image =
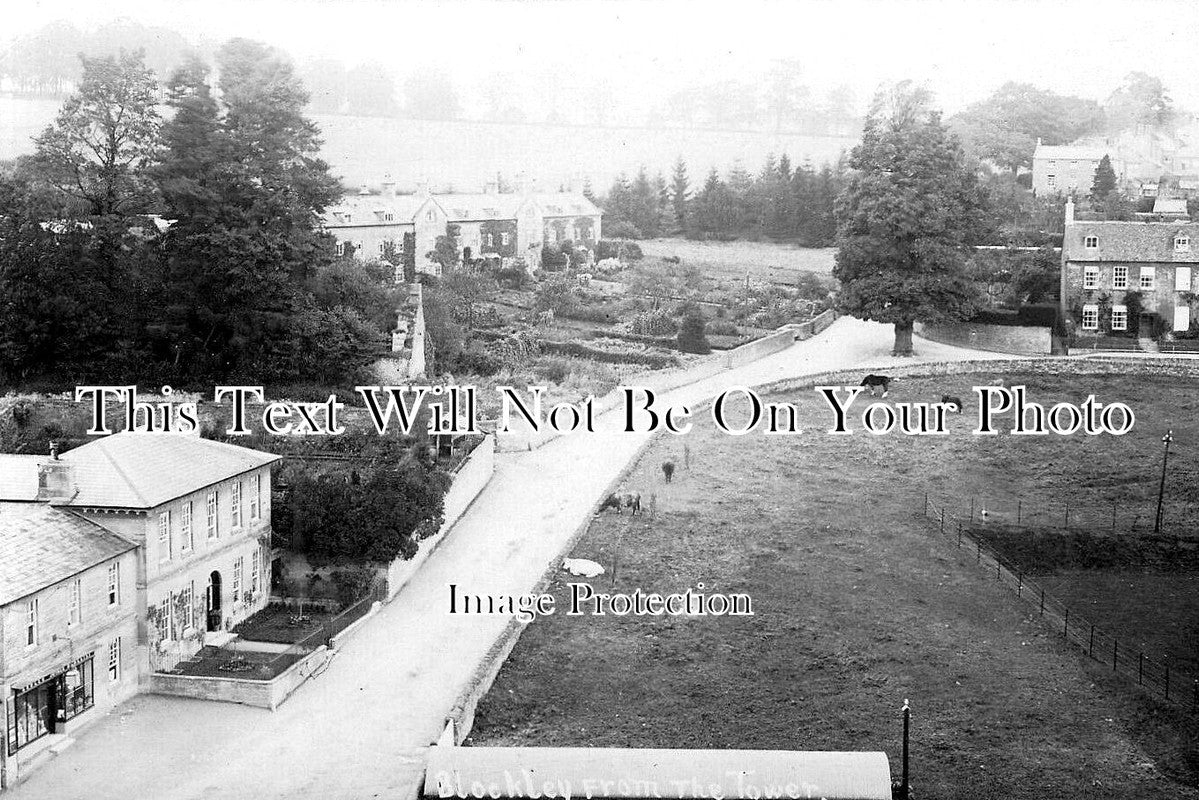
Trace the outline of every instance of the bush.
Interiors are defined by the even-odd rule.
[[[707,354],[711,352],[711,348],[706,338],[705,331],[706,323],[703,315],[697,307],[692,307],[684,315],[680,325],[678,336],[678,348],[684,352],[700,354]]]
[[[632,320],[631,327],[631,333],[654,336],[668,336],[676,332],[677,326],[675,322],[666,311],[660,309],[641,313]]]
[[[559,312],[558,316],[568,319],[590,322],[603,323],[615,322],[617,315],[613,310],[602,307],[579,306],[567,307]]]
[[[706,322],[706,334],[718,336],[738,336],[740,332],[738,328],[732,321],[721,319]]]
[[[644,238],[641,230],[631,223],[623,220],[609,223],[605,226],[608,234],[613,238],[622,239],[639,239]]]
[[[563,383],[571,371],[571,364],[566,358],[548,358],[533,366],[534,374],[539,378],[550,383]]]
[[[375,569],[366,565],[357,565],[352,567],[333,571],[330,577],[336,588],[337,598],[342,607],[347,607],[368,595],[374,587],[377,579],[377,573]]]
[[[644,352],[620,352],[596,349],[574,342],[544,342],[543,349],[548,352],[588,359],[605,363],[631,363],[650,367],[655,369],[673,366],[677,366],[680,362],[674,356]]]
[[[477,346],[472,346],[463,350],[456,359],[453,366],[453,372],[459,372],[483,376],[491,376],[498,372],[504,365],[503,359]]]
[[[529,280],[528,272],[522,267],[518,266],[500,268],[494,272],[493,276],[497,283],[502,287],[514,290],[521,290],[526,286]]]
[[[634,261],[643,259],[643,254],[641,248],[636,242],[605,240],[598,242],[595,254],[597,259],[601,260],[612,259]]]

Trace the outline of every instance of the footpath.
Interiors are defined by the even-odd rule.
[[[77,742],[7,794],[13,800],[196,800],[200,798],[302,799],[373,798],[408,800],[421,779],[425,747],[438,738],[458,695],[508,624],[508,617],[448,615],[448,585],[455,584],[468,593],[518,595],[529,591],[589,516],[594,505],[645,444],[650,435],[618,433],[619,412],[599,416],[596,433],[564,435],[533,451],[498,454],[494,477],[436,551],[398,596],[363,626],[319,677],[304,684],[276,711],[164,696],[142,695],[112,711],[81,734]],[[755,362],[664,394],[659,402],[700,404],[732,386],[753,386],[840,369],[884,372],[929,362],[1012,358],[917,339],[917,357],[900,361],[889,356],[893,328],[843,317],[820,335]]]

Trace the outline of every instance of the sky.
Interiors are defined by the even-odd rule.
[[[847,83],[862,106],[880,83],[910,78],[931,88],[948,115],[984,97],[1007,80],[1025,81],[1059,92],[1102,100],[1133,69],[1161,76],[1177,105],[1199,110],[1199,51],[1192,36],[1199,22],[1199,2],[1186,0],[837,0],[475,0],[108,0],[27,0],[6,9],[1,40],[65,17],[84,29],[121,17],[179,30],[191,40],[201,35],[216,43],[234,35],[260,39],[289,51],[297,60],[330,56],[351,65],[369,60],[381,62],[401,76],[423,65],[436,64],[460,82],[482,84],[493,71],[555,72],[574,86],[601,86],[632,101],[661,97],[682,86],[767,71],[772,60],[791,59],[801,64],[803,82],[822,92]]]

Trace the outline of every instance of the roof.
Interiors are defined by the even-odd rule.
[[[347,195],[342,201],[326,208],[323,218],[326,227],[337,227],[405,224],[412,224],[418,212],[431,198],[427,195]],[[387,214],[392,214],[393,220],[384,219]],[[344,219],[348,213],[349,220]]]
[[[520,207],[527,201],[527,196],[508,193],[454,193],[450,194],[439,194],[432,196],[445,211],[449,220],[458,221],[487,220],[515,220]]]
[[[134,549],[137,545],[75,514],[44,503],[32,502],[0,502],[0,607],[66,579],[102,562]]]
[[[1105,155],[1109,155],[1109,148],[1092,146],[1076,145],[1063,145],[1059,146],[1037,145],[1033,155],[1034,160],[1044,159],[1059,160],[1101,160]]]
[[[1075,221],[1066,227],[1063,244],[1067,260],[1079,261],[1165,263],[1199,263],[1199,223],[1174,222]],[[1188,251],[1176,252],[1174,242],[1179,235],[1189,237],[1192,246]],[[1085,248],[1085,239],[1089,236],[1097,237],[1096,248]]]
[[[733,750],[594,748],[454,747],[436,746],[429,748],[423,795],[444,798],[488,797],[497,798],[579,797],[604,798],[670,798],[744,800],[762,797],[892,800],[891,775],[886,755],[881,752],[818,752]]]
[[[80,507],[100,507],[148,509],[232,477],[277,461],[279,456],[191,435],[123,432],[96,440],[62,454],[61,459],[75,466],[74,481],[78,491],[65,505]]]
[[[538,193],[533,196],[544,217],[563,216],[577,216],[600,215],[600,210],[586,196],[579,192],[560,192],[556,193]]]
[[[41,460],[50,456],[0,454],[0,501],[31,501],[37,499],[39,488],[38,466]]]
[[[1187,215],[1187,201],[1184,199],[1168,198],[1159,196],[1155,201],[1153,208],[1152,213],[1157,214],[1178,214]]]

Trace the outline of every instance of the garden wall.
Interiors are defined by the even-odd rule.
[[[147,691],[154,694],[172,695],[208,700],[237,703],[273,710],[279,705],[333,654],[325,646],[321,646],[271,680],[250,680],[235,678],[174,675],[155,673],[150,676]]]
[[[418,550],[411,560],[396,559],[388,565],[386,572],[388,601],[394,597],[436,548],[490,480],[494,471],[497,441],[495,436],[487,436],[453,472],[451,485],[444,498],[444,522],[437,533],[421,542]]]
[[[933,341],[981,350],[1026,355],[1049,355],[1052,351],[1051,327],[1032,327],[965,322],[961,323],[916,323],[916,334]]]

